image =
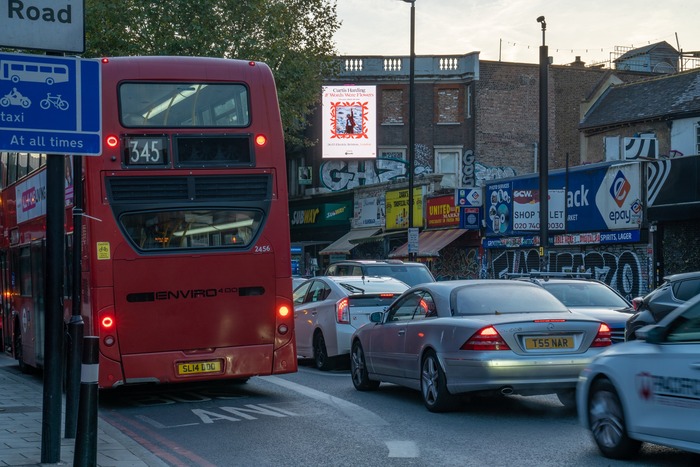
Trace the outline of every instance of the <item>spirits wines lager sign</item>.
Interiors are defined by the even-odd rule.
[[[83,53],[84,49],[84,0],[0,0],[0,46],[27,49],[37,49],[50,51]]]

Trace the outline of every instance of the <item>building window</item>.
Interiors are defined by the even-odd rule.
[[[460,123],[460,118],[459,106],[460,98],[460,88],[441,88],[437,90],[437,104],[438,108],[437,115],[437,123]]]
[[[403,124],[404,121],[403,116],[403,91],[400,89],[384,89],[382,92],[382,102],[381,106],[382,112],[382,124]]]
[[[383,159],[393,159],[397,160],[408,161],[406,154],[407,148],[393,148],[379,148],[378,153],[379,151],[379,157]]]
[[[444,148],[435,150],[435,169],[437,174],[442,174],[443,176],[441,183],[441,188],[457,188],[459,184],[461,169],[461,149],[457,148]]]
[[[605,136],[604,139],[605,161],[611,161],[620,160],[620,136]]]

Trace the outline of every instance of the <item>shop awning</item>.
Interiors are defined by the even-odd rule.
[[[353,229],[351,230],[339,239],[320,251],[319,254],[324,255],[341,254],[348,255],[352,249],[357,245],[350,242],[352,240],[358,238],[368,237],[373,235],[379,231],[379,228],[362,228],[360,229]]]
[[[419,234],[418,257],[432,257],[439,256],[439,251],[468,231],[465,229],[448,229],[446,230],[434,230],[424,231]],[[408,243],[405,243],[389,254],[389,258],[403,258],[408,257]]]

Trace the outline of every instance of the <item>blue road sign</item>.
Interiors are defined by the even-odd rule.
[[[85,155],[101,155],[101,69],[99,60],[52,56],[20,54],[0,54],[0,150],[20,152]]]

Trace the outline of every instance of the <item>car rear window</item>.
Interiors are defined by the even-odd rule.
[[[630,305],[623,298],[607,287],[601,284],[590,282],[566,283],[544,282],[543,285],[545,289],[551,293],[566,305],[570,307],[595,307],[618,308],[625,308]]]
[[[509,284],[484,284],[459,287],[452,291],[450,301],[454,315],[463,316],[485,314],[526,313],[544,312],[553,313],[569,313],[568,309],[557,299],[543,288],[537,287],[520,287]]]
[[[421,283],[434,282],[434,279],[427,268],[419,266],[393,265],[373,265],[369,266],[366,266],[367,275],[378,276],[389,276],[400,280],[411,286],[413,286]]]
[[[349,301],[349,307],[361,307],[384,306],[388,306],[401,294],[383,294],[381,295],[374,295],[354,296],[350,296]]]

